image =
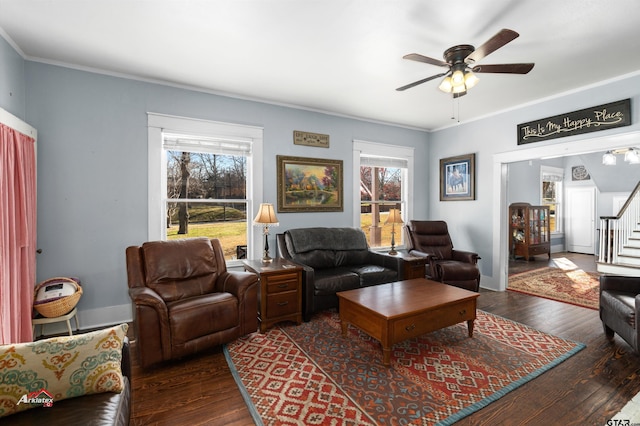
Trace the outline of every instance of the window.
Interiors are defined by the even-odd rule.
[[[395,230],[395,244],[399,246],[403,245],[402,224],[390,225],[385,224],[391,208],[400,209],[402,219],[406,222],[411,216],[411,208],[408,195],[412,189],[413,148],[409,148],[356,141],[354,147],[354,170],[358,172],[353,178],[358,184],[357,194],[353,195],[358,204],[356,208],[357,214],[355,220],[356,225],[362,228],[366,235],[370,247],[391,247],[392,230]]]
[[[261,199],[262,186],[256,177],[261,176],[262,129],[234,125],[149,114],[149,240],[167,240],[181,238],[207,237],[220,239],[226,260],[232,264],[249,253],[253,253],[253,229],[251,222],[254,200]]]
[[[545,166],[541,166],[541,205],[549,206],[550,216],[550,232],[555,233],[562,232],[562,211],[561,207],[562,195],[563,169]]]

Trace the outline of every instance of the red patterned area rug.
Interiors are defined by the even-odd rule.
[[[449,425],[473,413],[562,362],[584,348],[583,344],[564,340],[498,316],[478,310],[473,338],[468,338],[466,322],[394,345],[389,368],[382,365],[382,351],[379,343],[350,325],[347,337],[342,337],[338,313],[332,312],[321,313],[303,325],[283,324],[268,330],[265,334],[253,333],[225,346],[225,355],[257,425],[303,424],[308,425]]]
[[[597,310],[599,309],[599,272],[586,272],[580,269],[565,270],[561,268],[545,267],[534,270],[508,276],[508,290],[519,292]]]

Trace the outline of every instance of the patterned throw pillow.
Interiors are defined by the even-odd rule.
[[[106,392],[122,392],[124,384],[121,368],[122,348],[128,325],[122,324],[110,328],[84,334],[52,338],[29,343],[0,345],[0,417],[8,415],[34,407],[49,406],[57,401],[84,395]]]

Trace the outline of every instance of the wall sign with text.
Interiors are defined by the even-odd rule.
[[[294,131],[293,134],[294,144],[299,145],[303,145],[307,146],[329,148],[330,140],[329,135],[321,134],[299,131]]]
[[[631,103],[629,99],[593,107],[517,125],[518,137],[518,145],[592,132],[631,125]]]

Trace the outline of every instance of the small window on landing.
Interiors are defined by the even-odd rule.
[[[562,232],[562,195],[563,169],[545,166],[541,166],[541,205],[549,206],[550,216],[550,231],[553,233]]]

